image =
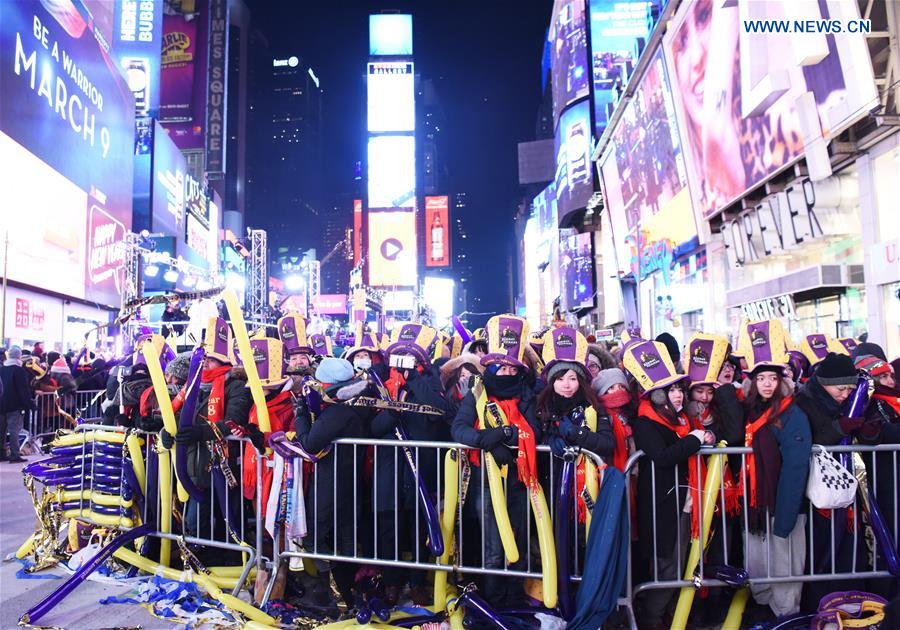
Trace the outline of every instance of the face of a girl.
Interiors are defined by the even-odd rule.
[[[303,353],[296,353],[289,356],[288,368],[298,368],[309,367],[310,363],[308,354]]]
[[[735,371],[734,365],[730,361],[726,361],[723,365],[720,371],[718,378],[718,382],[725,384],[729,384],[734,381]]]
[[[755,382],[759,393],[762,398],[767,400],[772,398],[780,383],[780,378],[776,372],[760,372],[755,378]]]
[[[576,374],[573,370],[568,370],[553,382],[554,393],[566,398],[570,398],[575,395],[578,390],[579,386],[578,378]]]
[[[875,377],[876,382],[883,387],[892,388],[892,389],[896,387],[896,380],[895,376],[893,372],[887,372]]]
[[[691,400],[708,405],[712,400],[714,391],[712,386],[706,385],[699,385],[691,388]]]
[[[697,123],[703,111],[704,87],[708,52],[709,36],[708,32],[712,18],[712,0],[700,0],[685,19],[673,43],[673,54],[675,61],[677,79],[684,99],[686,114]]]
[[[620,383],[614,383],[604,394],[612,394],[621,391],[628,391],[626,386]]]
[[[679,411],[683,406],[684,400],[684,391],[680,387],[674,386],[669,388],[668,395],[669,402]]]

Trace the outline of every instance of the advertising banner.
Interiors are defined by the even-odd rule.
[[[209,0],[209,59],[206,110],[207,117],[206,134],[206,171],[210,180],[224,179],[226,145],[225,140],[226,122],[229,5],[228,0]]]
[[[320,294],[312,299],[312,309],[320,315],[347,315],[347,306],[348,302],[346,294]]]
[[[618,102],[618,97],[628,83],[653,27],[653,16],[658,16],[663,0],[589,0],[591,47],[591,56],[595,126],[595,134],[598,139],[606,128],[608,121]]]
[[[162,26],[162,13],[163,3],[150,0],[122,0],[115,3],[115,13],[112,50],[120,65],[135,99],[135,116],[158,118],[160,98],[160,61],[163,31]]]
[[[393,212],[389,211],[370,212],[368,214],[368,263],[369,285],[374,287],[415,286],[417,282],[417,266],[415,220],[415,213],[410,211]]]
[[[357,199],[353,201],[353,263],[354,267],[359,264],[361,256],[362,230],[362,219],[363,215],[362,206],[362,200]]]
[[[168,14],[163,16],[163,40],[161,56],[161,76],[160,119],[166,121],[190,120],[192,116],[193,92],[195,69],[197,57],[200,53],[198,46],[198,20],[192,15]]]
[[[425,262],[427,267],[446,267],[450,265],[451,255],[451,246],[449,210],[449,201],[448,196],[425,196],[425,217],[426,253]]]
[[[560,231],[560,267],[562,307],[566,311],[575,311],[593,307],[595,294],[594,285],[594,265],[592,241],[592,232],[567,235],[570,230]]]
[[[0,2],[0,164],[0,178],[6,211],[0,213],[0,228],[8,230],[11,243],[8,278],[74,297],[91,299],[106,305],[120,304],[121,269],[112,274],[91,274],[87,264],[92,235],[88,231],[88,215],[95,207],[127,229],[131,227],[132,197],[132,157],[134,149],[134,99],[118,68],[108,52],[108,40],[69,3],[55,3],[50,10],[45,2]],[[122,245],[105,243],[107,255]],[[106,259],[112,263],[118,254]]]
[[[412,14],[375,14],[369,16],[369,54],[373,56],[388,55],[413,55],[412,23]]]
[[[414,131],[415,127],[414,67],[412,62],[379,62],[368,64],[367,93],[368,132]]]
[[[368,208],[416,208],[415,136],[408,136],[381,136],[371,137],[368,142]]]
[[[558,121],[563,110],[572,103],[588,95],[590,86],[590,77],[588,62],[585,5],[586,0],[555,0],[551,20],[551,26],[548,34],[551,47],[552,89],[554,122]]]
[[[802,156],[806,142],[832,137],[863,116],[875,105],[877,94],[863,34],[855,33],[793,35],[780,32],[741,36],[742,12],[755,10],[752,2],[725,4],[711,0],[696,0],[682,3],[663,40],[687,157],[688,179],[694,203],[700,216],[708,219],[741,196]],[[821,0],[804,4],[804,19],[859,19],[856,3],[827,3]],[[823,37],[825,56],[812,65],[797,66],[799,47],[807,45],[808,37]],[[807,138],[795,103],[808,91],[814,96],[818,124],[806,124]],[[790,1],[774,0],[764,3],[766,18],[774,19],[788,14]]]
[[[672,94],[661,51],[656,51],[632,99],[626,107],[600,162],[600,168],[607,211],[610,216],[619,273],[632,273],[642,278],[659,269],[667,276],[676,248],[696,245],[698,236],[688,188],[683,153],[677,126]]]
[[[585,207],[593,193],[593,181],[590,151],[591,145],[590,110],[589,100],[585,99],[566,110],[560,119],[555,135],[556,167],[555,189],[560,222],[566,215]]]
[[[176,241],[175,254],[182,253],[186,231],[185,198],[187,167],[185,158],[165,132],[159,123],[155,123],[153,163],[153,174],[151,212],[151,231],[174,237]]]

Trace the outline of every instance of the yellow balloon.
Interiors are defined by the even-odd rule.
[[[557,605],[557,571],[554,540],[551,517],[543,491],[540,485],[536,484],[535,488],[529,490],[529,494],[536,526],[542,565],[542,582],[543,600],[545,607],[552,609]]]
[[[519,552],[509,517],[500,468],[490,453],[484,452],[484,467],[488,481],[492,507],[503,547],[507,559],[510,564],[519,561]]]

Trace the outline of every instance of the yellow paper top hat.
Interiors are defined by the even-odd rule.
[[[208,321],[204,335],[204,348],[206,356],[228,364],[234,364],[233,349],[232,332],[227,322],[223,319],[219,317],[211,317]]]
[[[135,342],[135,349],[133,357],[133,364],[146,363],[141,349],[144,343],[149,341],[153,345],[156,355],[160,357],[161,361],[164,365],[170,355],[174,359],[174,353],[164,337],[160,334],[145,334],[139,336]]]
[[[471,336],[472,340],[476,340],[487,339],[487,332],[485,328],[478,328],[473,332]]]
[[[450,358],[452,359],[457,357],[461,355],[464,345],[462,337],[457,334],[454,334],[449,337]]]
[[[278,320],[278,331],[280,340],[284,343],[286,355],[290,355],[298,353],[312,353],[312,349],[308,340],[306,329],[306,322],[304,318],[298,314],[293,313],[284,316]]]
[[[745,359],[748,365],[747,371],[752,372],[758,367],[767,366],[782,367],[788,364],[789,356],[786,348],[784,328],[780,320],[773,319],[753,322],[744,321],[739,331],[738,354]]]
[[[528,322],[523,318],[510,314],[493,316],[486,325],[488,352],[481,360],[482,365],[495,364],[508,365],[521,368],[527,367],[523,360],[530,329]]]
[[[334,357],[333,350],[332,339],[326,335],[322,334],[314,334],[308,336],[308,342],[314,354],[318,356],[329,357]]]
[[[844,354],[852,356],[854,350],[859,344],[856,339],[847,337],[848,338],[840,338],[836,340],[832,340],[829,346],[830,351],[839,354]]]
[[[590,379],[586,364],[589,345],[585,336],[573,327],[563,326],[547,330],[542,337],[542,353],[541,357],[543,364],[542,374],[546,375],[551,368],[558,363],[563,362],[573,363],[580,366],[583,378]]]
[[[805,336],[802,340],[800,346],[801,351],[809,361],[811,366],[814,366],[824,359],[830,351],[838,351],[842,354],[850,354],[844,350],[835,350],[836,342],[826,334],[822,333],[814,333]]]
[[[404,323],[393,329],[391,343],[387,350],[388,354],[412,354],[421,364],[430,365],[432,356],[438,336],[438,331],[432,327],[417,323]]]
[[[624,367],[635,379],[642,389],[644,394],[660,389],[687,378],[687,374],[678,374],[664,344],[660,342],[636,339],[624,349],[623,362]]]
[[[253,360],[262,385],[266,388],[276,388],[285,384],[290,378],[285,372],[285,365],[284,344],[280,340],[272,338],[254,338],[249,341]],[[245,359],[239,356],[242,365]]]
[[[723,336],[700,333],[695,333],[689,340],[686,347],[687,351],[687,373],[690,380],[690,386],[699,385],[712,385],[718,382],[718,376],[729,354],[731,347],[727,339]]]
[[[364,351],[381,354],[382,350],[376,333],[365,331],[362,322],[356,322],[356,331],[354,337],[354,344],[341,356],[351,362],[353,357],[358,351]]]

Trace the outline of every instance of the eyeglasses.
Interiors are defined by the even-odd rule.
[[[601,371],[601,367],[599,364],[593,363],[588,363],[587,367],[591,374],[595,376]]]

